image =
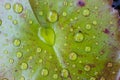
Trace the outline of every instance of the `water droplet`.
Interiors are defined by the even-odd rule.
[[[76,60],[77,58],[77,54],[73,52],[69,54],[69,59],[72,60]]]
[[[44,61],[41,59],[39,59],[39,63],[42,63]]]
[[[4,53],[7,54],[8,54],[8,50],[4,50]]]
[[[2,20],[0,18],[0,27],[2,24]]]
[[[18,3],[16,3],[15,5],[14,3],[13,9],[15,12],[19,14],[22,13],[23,9],[23,8],[22,4]]]
[[[39,28],[38,35],[38,36],[42,41],[51,46],[53,46],[55,42],[55,33],[53,29],[49,27],[50,28],[46,28],[42,27],[43,28]]]
[[[91,77],[90,80],[96,80],[96,78],[95,77]]]
[[[74,37],[74,40],[77,42],[79,42],[83,41],[84,37],[85,36],[81,33],[76,33]]]
[[[29,24],[32,24],[34,22],[31,20],[29,20]]]
[[[5,6],[5,7],[8,11],[11,7],[11,4],[10,3],[6,3]]]
[[[65,78],[67,78],[69,74],[69,73],[67,69],[63,69],[61,72],[61,76]]]
[[[47,16],[48,21],[51,22],[56,22],[58,19],[58,13],[55,11],[50,11]]]
[[[31,56],[30,55],[29,60],[32,60],[34,58]]]
[[[97,25],[97,21],[93,21],[93,25]]]
[[[10,58],[9,61],[11,64],[14,63],[14,59]]]
[[[2,80],[9,80],[7,78],[3,78]]]
[[[21,75],[20,80],[25,80],[25,78],[26,77],[22,76]]]
[[[85,51],[88,52],[92,51],[91,50],[91,48],[87,46],[86,48],[85,46]]]
[[[86,8],[83,12],[84,17],[85,16],[89,16],[90,15],[90,11],[87,9]]]
[[[54,74],[53,77],[55,79],[59,78],[58,77],[58,74]]]
[[[86,71],[90,71],[91,67],[89,65],[85,65],[84,70]]]
[[[39,14],[41,17],[43,15],[43,11],[40,11]]]
[[[91,29],[91,25],[89,24],[87,24],[86,27],[87,30]]]
[[[16,45],[17,47],[20,46],[21,42],[19,39],[15,39],[13,43],[15,47]]]
[[[63,16],[67,16],[67,13],[65,12],[62,13]]]
[[[18,21],[17,20],[13,20],[12,22],[14,25],[18,24]]]
[[[37,48],[37,53],[40,53],[42,51],[41,48]]]
[[[43,76],[47,76],[48,74],[49,73],[47,69],[42,69],[41,74]]]
[[[22,52],[17,52],[16,55],[19,59],[20,58],[23,56]]]
[[[101,77],[100,80],[105,80],[105,78],[103,77]]]
[[[68,2],[66,1],[65,0],[63,4],[66,6],[68,5]]]
[[[24,70],[26,70],[28,68],[28,64],[26,63],[22,63],[21,65],[21,69]]]
[[[10,14],[8,17],[9,20],[12,20],[12,16]]]

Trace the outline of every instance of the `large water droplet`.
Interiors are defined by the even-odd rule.
[[[81,33],[76,33],[74,37],[74,40],[77,42],[79,42],[83,41],[84,37],[85,36]]]
[[[58,19],[58,13],[55,11],[50,11],[47,16],[48,21],[51,22],[56,22]]]
[[[41,74],[43,76],[47,76],[48,74],[49,73],[47,69],[42,69]]]
[[[63,69],[61,72],[61,76],[65,78],[67,78],[69,74],[69,73],[67,69]]]
[[[19,14],[22,13],[23,9],[23,8],[22,4],[18,3],[16,3],[15,5],[14,3],[13,9],[15,12]]]
[[[20,46],[21,42],[19,39],[15,39],[13,43],[15,47],[16,45],[17,47]]]
[[[26,70],[28,68],[28,64],[26,63],[22,63],[21,65],[21,69],[24,70]]]
[[[19,59],[20,58],[23,56],[22,52],[17,52],[16,55]]]
[[[76,60],[77,58],[77,54],[73,52],[69,54],[69,59],[72,60]]]
[[[54,46],[55,40],[55,33],[53,29],[51,28],[39,28],[38,35],[41,40],[47,44],[52,46],[53,44]]]

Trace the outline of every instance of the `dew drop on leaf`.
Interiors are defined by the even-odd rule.
[[[22,52],[17,52],[16,55],[19,59],[20,58],[23,56]]]
[[[84,37],[85,36],[81,33],[76,33],[74,37],[74,40],[77,42],[79,42],[83,41]]]
[[[73,52],[69,54],[69,59],[72,60],[76,60],[77,58],[77,54]]]
[[[69,74],[69,71],[67,69],[63,69],[61,72],[61,76],[65,78],[67,78]]]
[[[86,10],[83,10],[83,16],[89,16],[90,15],[90,11],[88,9],[84,9]]]
[[[16,45],[16,47],[20,46],[21,42],[19,39],[15,39],[13,43],[15,47]]]
[[[41,74],[43,76],[47,76],[48,74],[49,73],[47,69],[42,69]]]
[[[9,3],[5,3],[5,7],[4,5],[5,9],[9,10],[11,8],[11,4]]]
[[[48,21],[51,22],[56,22],[58,19],[58,13],[55,11],[50,11],[47,16]]]
[[[23,8],[22,4],[18,3],[15,3],[13,6],[14,13],[15,12],[19,14],[22,13],[23,9]]]
[[[21,65],[21,69],[24,70],[26,70],[28,68],[28,64],[26,63],[22,63]]]

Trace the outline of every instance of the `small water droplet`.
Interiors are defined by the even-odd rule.
[[[37,48],[37,51],[35,52],[40,53],[42,51],[41,48]]]
[[[21,75],[20,80],[25,80],[25,78],[26,77],[22,76]]]
[[[5,7],[8,11],[11,7],[11,4],[9,3],[5,3]]]
[[[14,59],[10,58],[9,61],[11,64],[14,63]]]
[[[31,20],[29,20],[29,24],[33,24],[33,21]]]
[[[19,59],[20,58],[23,56],[22,52],[17,52],[16,55]]]
[[[2,80],[9,80],[7,78],[3,78]]]
[[[0,27],[2,24],[2,20],[0,18]]]
[[[7,54],[8,54],[8,50],[4,50],[4,53]]]
[[[51,22],[56,22],[58,19],[58,13],[55,11],[50,11],[47,16],[48,21]]]
[[[43,11],[40,11],[39,14],[41,17],[43,15]]]
[[[105,80],[105,78],[103,77],[101,77],[100,80]]]
[[[29,60],[32,60],[33,58],[33,56],[31,56],[30,55]]]
[[[21,42],[19,39],[15,39],[13,43],[15,47],[16,45],[17,47],[20,46]]]
[[[26,63],[22,63],[21,65],[21,69],[24,70],[26,70],[28,68],[28,64]]]
[[[72,60],[76,60],[77,58],[77,54],[73,52],[69,54],[69,59]]]
[[[89,46],[85,47],[85,51],[88,52],[92,51],[91,50],[91,47],[87,47]]]
[[[89,24],[87,24],[86,27],[87,30],[91,29],[91,25]]]
[[[8,17],[9,20],[12,20],[12,16],[10,14]]]
[[[84,37],[85,36],[81,33],[76,33],[74,37],[74,40],[77,42],[79,42],[83,41]]]
[[[43,76],[47,76],[48,74],[49,73],[47,69],[42,69],[41,74]]]
[[[90,13],[89,9],[85,9],[84,11],[83,9],[83,15],[85,16],[89,16],[90,14]]]
[[[21,12],[22,14],[23,8],[22,4],[18,3],[17,3],[13,5],[13,9],[16,13],[20,14]]]
[[[67,16],[67,13],[65,12],[62,13],[63,16]]]
[[[17,20],[13,20],[12,22],[14,25],[18,24],[18,21]]]
[[[39,59],[39,63],[42,63],[44,61],[41,59]]]
[[[90,80],[96,80],[96,78],[95,77],[91,77]]]
[[[58,74],[54,74],[53,77],[55,79],[59,78],[58,77]]]
[[[61,76],[65,78],[67,78],[69,74],[69,71],[67,69],[63,69],[61,72]]]
[[[89,65],[85,65],[84,70],[86,71],[90,71],[91,67]]]
[[[93,21],[93,25],[97,25],[97,21]]]

